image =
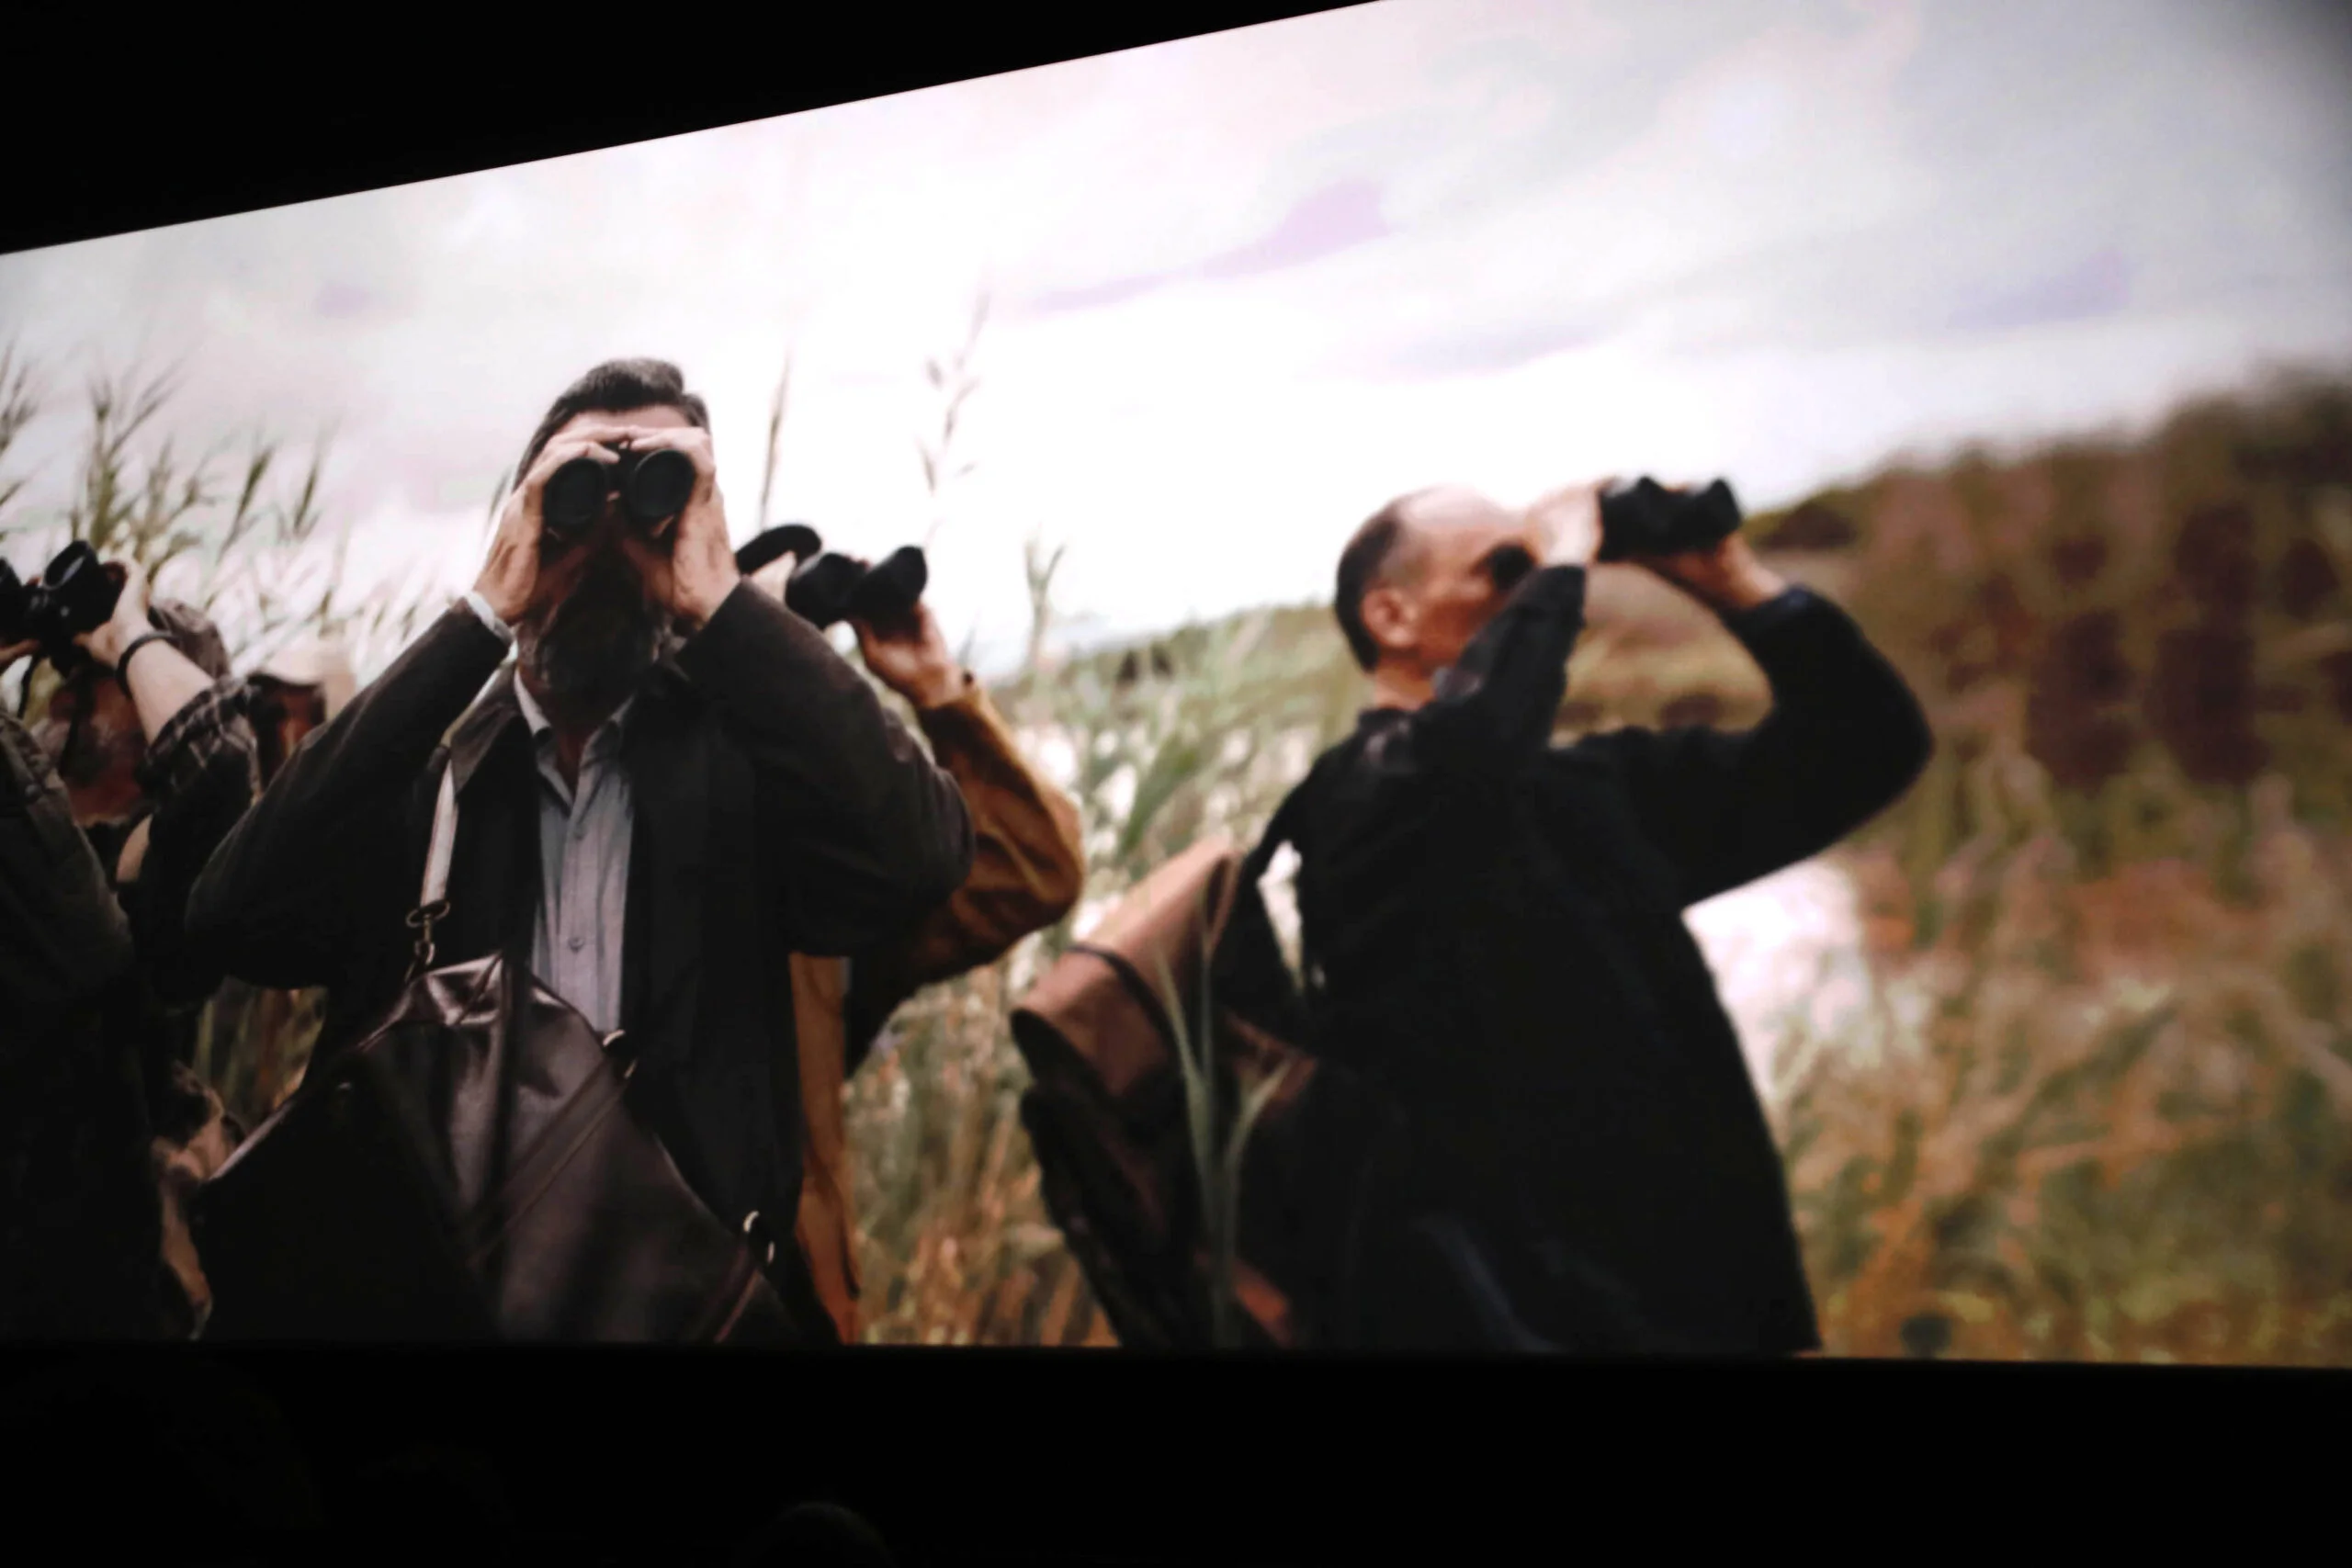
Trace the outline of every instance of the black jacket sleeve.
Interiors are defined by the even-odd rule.
[[[1457,665],[1440,675],[1432,698],[1380,739],[1383,750],[1407,737],[1413,766],[1433,778],[1490,777],[1513,773],[1548,747],[1566,689],[1567,660],[1583,624],[1586,574],[1579,567],[1553,567],[1533,572],[1470,644]]]
[[[11,716],[0,712],[0,1032],[11,1047],[42,1039],[72,1008],[95,997],[128,972],[133,960],[130,927],[95,850],[73,820],[64,788],[40,743]]]
[[[806,622],[750,584],[742,583],[676,655],[679,666],[717,711],[727,732],[752,758],[763,874],[785,896],[796,952],[842,957],[907,927],[953,894],[969,874],[976,848],[967,807],[954,780],[928,758],[912,734],[888,713],[865,680]]]
[[[210,996],[222,976],[186,940],[186,910],[192,886],[213,852],[251,806],[258,790],[257,748],[246,711],[248,688],[232,676],[218,682],[175,715],[155,738],[141,771],[141,786],[155,804],[139,878],[124,894],[140,960],[158,999],[170,1008],[195,1005]]]
[[[1643,831],[1677,868],[1686,908],[1822,852],[1894,802],[1918,778],[1932,752],[1933,739],[1922,708],[1905,682],[1842,610],[1800,587],[1725,623],[1754,657],[1770,684],[1774,707],[1759,727],[1739,733],[1700,728],[1616,731],[1583,742],[1614,760]]]
[[[334,984],[354,949],[355,923],[413,901],[405,825],[419,780],[443,739],[503,661],[507,646],[461,603],[446,614],[328,725],[308,737],[267,790],[221,842],[195,885],[187,908],[188,942],[203,959],[252,984],[288,988]]]

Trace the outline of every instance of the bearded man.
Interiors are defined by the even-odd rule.
[[[668,363],[627,359],[598,367],[557,399],[529,442],[478,584],[302,748],[206,869],[187,909],[190,937],[237,976],[261,986],[329,990],[318,1061],[352,1045],[401,989],[415,934],[403,924],[423,880],[435,802],[446,766],[458,803],[447,916],[433,931],[441,964],[507,952],[602,1032],[625,1031],[637,1066],[631,1093],[693,1189],[723,1219],[789,1235],[804,1174],[792,984],[780,953],[845,955],[907,927],[961,886],[975,855],[971,822],[957,787],[817,631],[741,578],[732,557],[703,403]],[[616,466],[623,454],[680,453],[693,467],[692,489],[674,516],[639,519],[616,491],[580,531],[548,528],[544,497],[550,478],[578,458]],[[772,1282],[815,1336],[831,1332],[797,1247],[775,1248]]]

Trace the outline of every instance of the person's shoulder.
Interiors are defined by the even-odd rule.
[[[1403,712],[1391,709],[1366,709],[1358,714],[1356,725],[1317,754],[1302,782],[1326,780],[1350,771],[1384,750],[1410,730]]]
[[[419,787],[436,779],[445,768],[453,769],[460,790],[487,761],[511,729],[527,731],[529,727],[523,708],[514,670],[510,666],[499,671],[484,691],[447,730],[419,777]]]
[[[707,690],[684,663],[684,641],[673,633],[666,635],[659,653],[639,686],[631,703],[631,714],[641,720],[657,714],[668,716],[701,716],[714,711]]]
[[[1671,742],[1672,731],[1648,726],[1626,725],[1580,734],[1541,753],[1541,764],[1551,773],[1623,784],[1628,772]]]

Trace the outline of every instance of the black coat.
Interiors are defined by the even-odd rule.
[[[153,1338],[188,1330],[168,1312],[159,1203],[149,1161],[150,1122],[138,1052],[142,1010],[130,921],[114,897],[100,857],[74,821],[64,788],[44,750],[13,716],[0,712],[0,1337]]]
[[[40,742],[13,718],[0,714],[0,1334],[185,1338],[194,1326],[193,1305],[162,1255],[162,1213],[153,1159],[153,1142],[185,1143],[203,1128],[212,1106],[189,1066],[199,1009],[220,977],[187,946],[181,923],[189,890],[210,852],[254,797],[254,749],[241,682],[225,677],[175,715],[149,746],[139,779],[151,811],[92,830],[76,826],[64,787]],[[110,877],[130,832],[143,819],[150,834],[141,873],[130,886],[115,886]]]
[[[969,817],[956,786],[817,631],[746,583],[653,671],[639,695],[624,746],[635,811],[623,954],[622,1021],[639,1058],[638,1090],[690,1183],[729,1222],[757,1210],[788,1241],[802,1168],[791,987],[782,953],[843,954],[907,926],[962,884],[974,852]],[[502,949],[526,964],[539,878],[536,761],[500,640],[462,604],[453,607],[332,723],[311,735],[209,863],[189,903],[189,936],[232,974],[260,986],[329,988],[322,1054],[351,1044],[400,992],[413,947],[404,919],[418,900],[440,764],[454,766],[459,809],[447,919],[436,929],[436,965],[465,962]]]
[[[1358,1329],[1374,1341],[1511,1341],[1503,1305],[1535,1337],[1572,1347],[1777,1352],[1815,1348],[1819,1340],[1779,1156],[1738,1043],[1682,913],[1692,905],[1820,852],[1895,799],[1922,770],[1933,744],[1917,702],[1843,613],[1801,589],[1728,622],[1771,682],[1772,715],[1753,731],[1628,729],[1552,746],[1567,658],[1582,625],[1584,573],[1563,567],[1532,576],[1419,711],[1375,711],[1318,763],[1304,797],[1299,896],[1310,958],[1320,974],[1316,1048],[1376,1081],[1414,1128],[1419,1151],[1385,1201],[1360,1295],[1388,1317]],[[1453,1303],[1406,1307],[1435,1278],[1453,1280]]]

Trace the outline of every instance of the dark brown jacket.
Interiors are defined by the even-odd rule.
[[[777,953],[851,953],[904,929],[962,886],[973,858],[971,821],[956,785],[817,632],[753,587],[741,584],[697,635],[674,648],[640,689],[624,754],[636,811],[623,953],[622,1023],[639,1053],[638,1092],[689,1181],[721,1217],[797,1213],[804,1134],[791,979]],[[232,975],[265,987],[329,988],[321,1055],[348,1046],[399,992],[412,952],[404,919],[418,894],[439,766],[453,766],[459,805],[447,919],[437,929],[438,964],[460,963],[501,949],[526,955],[538,885],[536,763],[501,642],[462,604],[453,607],[329,725],[311,735],[206,869],[188,908],[188,930]],[[802,1309],[817,1308],[805,1288],[791,1289]]]
[[[968,677],[960,698],[918,715],[937,762],[956,780],[970,812],[977,844],[971,874],[951,897],[913,927],[843,963],[798,953],[791,961],[806,1129],[803,1185],[796,1231],[818,1294],[844,1343],[854,1343],[862,1333],[854,1220],[843,1122],[843,1089],[877,1031],[917,989],[994,962],[1025,936],[1055,924],[1077,904],[1085,876],[1080,822],[1074,805],[1035,774],[983,689]]]

